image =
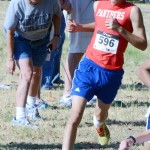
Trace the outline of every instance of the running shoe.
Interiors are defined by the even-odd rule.
[[[30,120],[35,121],[41,121],[42,119],[40,115],[36,106],[37,105],[35,105],[31,107],[30,108],[27,104],[26,107],[26,115]]]
[[[58,84],[64,84],[64,81],[62,79],[58,79],[52,82],[52,83],[60,85]]]
[[[54,86],[52,83],[48,84],[46,83],[42,85],[41,88],[41,89],[45,90],[49,90],[55,87]]]
[[[35,125],[32,125],[30,121],[26,118],[15,119],[17,118],[15,116],[12,120],[12,125],[15,126],[19,126],[33,128],[39,128]]]
[[[72,99],[71,95],[67,95],[69,96],[63,96],[60,101],[60,106],[63,107],[71,107],[72,105]]]
[[[94,96],[91,100],[86,103],[86,107],[89,107],[97,105],[96,104],[97,96]]]
[[[49,104],[45,101],[42,99],[40,99],[40,101],[39,99],[37,103],[36,101],[36,105],[37,109],[45,109],[49,108]]]
[[[108,144],[110,139],[110,134],[109,130],[104,122],[99,128],[96,128],[96,131],[98,135],[98,140],[101,146],[102,145],[103,146]]]

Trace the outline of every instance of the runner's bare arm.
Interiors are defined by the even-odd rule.
[[[118,32],[127,40],[135,47],[141,50],[145,50],[147,47],[147,40],[146,36],[145,29],[143,21],[143,17],[141,12],[139,8],[135,6],[134,5],[131,11],[130,17],[133,29],[133,33],[131,33],[126,30],[122,27],[121,26],[118,28]]]
[[[68,19],[67,26],[68,33],[69,32],[93,32],[95,27],[95,22],[90,23],[86,24],[78,24],[74,21],[76,20],[70,19]]]
[[[149,141],[150,137],[150,130],[148,130],[144,132],[139,134],[140,135],[138,135],[134,137],[136,141],[135,145],[136,144],[138,144]],[[124,140],[120,143],[119,150],[123,150],[131,148],[131,146],[133,146],[134,141],[132,139],[128,138],[129,139]]]

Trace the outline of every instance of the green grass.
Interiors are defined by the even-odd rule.
[[[0,114],[0,149],[7,149],[11,150],[18,149],[41,149],[48,150],[61,149],[62,139],[64,128],[70,113],[70,109],[63,109],[59,107],[59,100],[62,95],[63,86],[62,85],[52,90],[48,91],[42,91],[42,98],[55,107],[45,110],[41,110],[40,113],[44,118],[44,121],[36,124],[40,125],[38,130],[29,129],[25,128],[15,128],[11,126],[11,120],[15,113],[15,96],[18,83],[18,69],[13,77],[7,73],[6,66],[6,48],[5,39],[3,35],[3,25],[4,17],[8,3],[7,1],[0,1],[0,19],[0,65],[1,63],[0,72],[0,82],[3,82],[12,86],[12,90],[6,90],[0,89],[0,101],[1,105]],[[125,72],[123,80],[122,85],[116,97],[116,100],[120,101],[125,105],[119,104],[121,103],[115,105],[110,108],[109,115],[107,122],[109,128],[111,133],[111,138],[110,143],[107,147],[102,147],[98,144],[96,135],[93,126],[92,120],[94,112],[94,108],[86,108],[82,121],[79,127],[75,145],[74,148],[77,149],[84,149],[117,150],[119,145],[119,143],[122,139],[126,138],[130,135],[138,133],[145,130],[146,119],[144,116],[150,103],[149,98],[149,89],[142,84],[138,85],[138,83],[141,83],[137,77],[135,71],[139,64],[149,58],[149,46],[144,53],[138,50],[129,45],[127,50],[125,54],[125,61],[124,68]],[[149,33],[149,20],[150,16],[147,12],[143,12],[145,25],[146,27],[147,33]],[[66,58],[68,46],[68,40],[66,40],[64,46],[62,58],[62,62],[64,63]],[[140,4],[139,6],[143,9],[144,8],[149,9],[150,7],[149,5],[144,5]],[[141,145],[131,148],[134,150],[138,150]],[[63,68],[61,64],[61,74],[63,79]]]

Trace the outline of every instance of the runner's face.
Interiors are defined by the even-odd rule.
[[[34,5],[38,4],[42,1],[40,0],[29,0],[30,3]]]
[[[111,0],[111,3],[114,4],[119,4],[125,1],[126,0]]]

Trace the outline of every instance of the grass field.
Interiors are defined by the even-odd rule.
[[[46,100],[50,104],[55,106],[47,110],[41,110],[40,112],[44,119],[44,122],[38,122],[39,129],[36,130],[24,128],[16,128],[12,127],[11,122],[12,117],[15,115],[15,98],[16,90],[18,82],[18,69],[12,77],[7,72],[5,64],[6,64],[6,49],[5,40],[3,34],[3,23],[6,10],[8,3],[7,1],[0,1],[0,65],[1,63],[0,72],[0,82],[2,82],[11,85],[12,89],[8,90],[0,89],[0,149],[21,149],[41,149],[48,150],[61,149],[63,131],[69,115],[71,109],[63,109],[59,107],[59,100],[62,95],[63,85],[57,86],[52,90],[48,91],[42,91],[42,98]],[[124,68],[125,72],[123,80],[122,85],[115,99],[121,101],[125,104],[123,105],[115,105],[111,107],[107,123],[111,133],[111,139],[109,145],[105,147],[102,147],[98,144],[96,135],[94,131],[92,120],[94,111],[94,108],[86,108],[82,121],[79,127],[75,145],[73,149],[83,149],[94,150],[98,149],[103,150],[118,150],[119,143],[122,139],[126,138],[130,135],[138,133],[145,130],[146,119],[144,116],[148,107],[150,104],[149,96],[150,92],[138,79],[135,73],[136,68],[140,63],[149,58],[149,47],[144,53],[138,50],[129,45],[127,50],[125,54],[125,61]],[[146,4],[137,4],[141,9],[144,16],[144,20],[148,39],[150,42],[149,34],[150,36],[150,29],[149,31],[150,24],[149,20],[150,16],[150,5]],[[67,39],[64,45],[62,60],[63,63],[65,59],[67,51]],[[138,150],[142,145],[138,145],[131,148],[134,150]],[[63,67],[60,69],[63,71]],[[63,79],[63,73],[62,74]]]

